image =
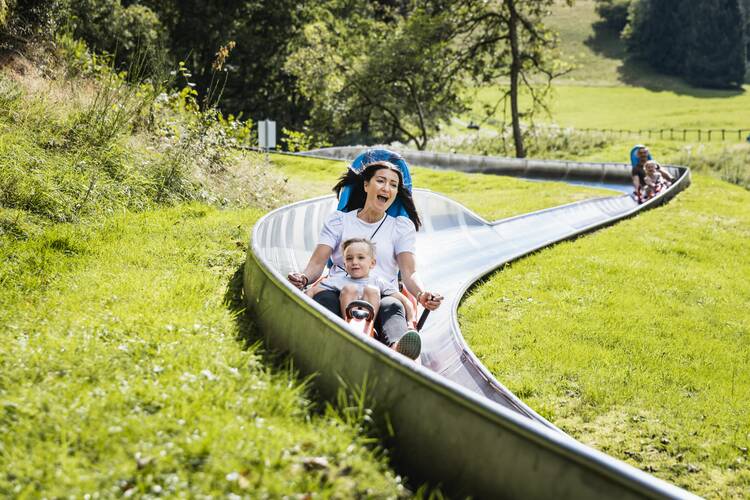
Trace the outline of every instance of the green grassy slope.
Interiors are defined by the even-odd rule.
[[[310,403],[305,386],[292,374],[263,360],[257,347],[246,346],[261,336],[241,312],[239,271],[245,255],[246,237],[262,210],[218,210],[200,203],[107,217],[74,224],[44,224],[29,231],[0,233],[0,330],[7,333],[0,347],[0,469],[0,495],[9,497],[99,494],[221,496],[231,493],[273,497],[298,493],[338,497],[393,497],[409,493],[360,431],[361,421],[344,422],[335,411],[321,411],[319,403]],[[415,169],[417,183],[474,197],[475,210],[486,204],[485,216],[497,217],[568,201],[598,191],[561,185]],[[279,203],[326,193],[344,168],[344,163],[275,156],[263,176],[288,177],[288,190]],[[22,211],[0,208],[0,217],[7,222],[18,218]],[[493,194],[501,187],[514,196],[499,198]]]
[[[750,192],[704,176],[696,176],[694,185],[670,204],[586,237],[544,250],[495,274],[467,298],[459,311],[462,329],[473,350],[498,379],[538,411],[578,439],[667,480],[706,496],[742,496],[750,487],[750,469],[747,451],[750,444],[750,293]]]
[[[314,412],[303,384],[290,372],[265,364],[256,347],[246,347],[253,326],[242,323],[239,273],[245,254],[246,237],[260,210],[218,210],[197,204],[139,214],[113,217],[100,226],[57,225],[26,241],[0,240],[0,328],[4,333],[0,358],[0,496],[17,498],[143,495],[201,497],[234,494],[275,497],[296,493],[338,497],[402,495],[403,487],[352,425],[346,424],[332,412]]]

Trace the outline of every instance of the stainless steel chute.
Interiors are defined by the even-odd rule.
[[[504,264],[544,247],[614,223],[667,200],[689,185],[690,171],[681,167],[668,167],[679,178],[667,191],[640,206],[626,194],[587,200],[490,223],[447,197],[424,190],[415,189],[415,200],[424,224],[416,239],[420,274],[429,287],[446,295],[444,306],[432,313],[423,330],[423,352],[420,363],[414,363],[373,340],[352,333],[341,319],[322,309],[284,279],[289,271],[302,269],[314,248],[323,220],[337,205],[332,196],[299,202],[268,213],[255,226],[244,274],[244,287],[250,311],[272,347],[291,354],[302,372],[316,374],[315,382],[322,392],[332,397],[344,381],[352,387],[365,384],[376,414],[393,429],[397,459],[412,476],[440,483],[455,493],[497,498],[687,498],[691,494],[574,440],[552,425],[516,397],[486,370],[464,342],[456,319],[459,302],[471,284]],[[473,172],[488,164],[496,171],[527,177],[590,181],[622,189],[630,182],[627,165],[576,164],[569,162],[540,162],[499,159],[497,165],[485,158],[472,162],[472,157],[454,157],[454,165]],[[446,168],[451,166],[451,156],[430,157],[431,153],[403,152],[409,164]],[[350,158],[362,149],[333,148],[311,153],[317,156]],[[504,171],[503,161],[511,165]]]

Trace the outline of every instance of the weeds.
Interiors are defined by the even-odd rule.
[[[524,142],[529,157],[556,159],[569,159],[578,155],[587,154],[603,149],[609,145],[610,140],[602,134],[586,133],[567,128],[551,127],[529,127],[524,130]],[[496,156],[515,156],[515,151],[511,127],[504,127],[501,132],[477,133],[458,135],[440,135],[431,142],[431,149],[450,152]]]
[[[48,78],[39,78],[33,82],[6,69],[0,75],[0,208],[14,211],[11,218],[3,216],[4,234],[27,234],[28,225],[45,220],[52,222],[74,222],[108,215],[121,210],[141,210],[158,205],[190,200],[199,200],[222,206],[259,206],[270,208],[285,198],[285,185],[281,178],[269,172],[261,156],[237,152],[237,147],[253,144],[252,123],[231,115],[224,117],[216,107],[223,84],[220,78],[201,109],[184,63],[179,68],[180,77],[185,77],[184,89],[167,92],[165,77],[145,78],[146,58],[137,55],[126,72],[115,73],[108,58],[92,54],[81,44],[61,36],[58,40],[59,66]]]
[[[678,163],[689,167],[696,172],[709,173],[720,178],[725,181],[750,189],[750,144],[742,144],[727,148],[723,148],[720,152],[704,152],[702,147],[683,149]]]

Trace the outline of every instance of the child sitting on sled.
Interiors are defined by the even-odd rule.
[[[653,160],[647,160],[644,165],[644,172],[645,170],[643,192],[646,199],[650,199],[670,185],[669,181],[665,177],[662,173],[662,170],[657,162]]]
[[[326,278],[305,292],[308,296],[313,297],[322,290],[340,291],[340,304],[344,319],[348,319],[346,315],[347,306],[354,300],[363,300],[369,303],[373,309],[373,316],[377,315],[381,297],[391,296],[399,300],[404,306],[407,322],[414,322],[415,313],[412,303],[402,294],[387,282],[371,272],[376,264],[374,243],[366,238],[353,238],[343,242],[342,248],[345,264],[346,275],[339,274],[335,276]]]

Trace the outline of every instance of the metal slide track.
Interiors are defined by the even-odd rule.
[[[321,308],[286,281],[287,272],[302,269],[313,250],[325,217],[336,208],[335,198],[330,196],[304,201],[275,210],[260,219],[254,228],[243,281],[249,308],[271,347],[291,354],[302,373],[316,374],[315,385],[329,398],[345,383],[350,387],[366,386],[366,392],[378,418],[392,429],[396,459],[413,478],[442,484],[449,492],[483,498],[690,498],[691,494],[572,439],[536,413],[495,379],[464,343],[457,321],[457,308],[467,289],[481,278],[506,263],[544,247],[611,224],[670,199],[691,183],[687,168],[669,167],[679,178],[667,191],[640,206],[627,195],[596,198],[490,223],[447,197],[418,188],[413,194],[424,226],[417,234],[418,271],[429,288],[445,295],[444,306],[431,314],[422,332],[424,353],[416,364],[373,340],[351,332],[344,321]],[[586,181],[625,191],[630,179],[627,165],[496,159],[402,151],[408,164],[475,171],[489,171],[526,177]],[[362,148],[334,148],[312,152],[310,156],[353,158]]]

